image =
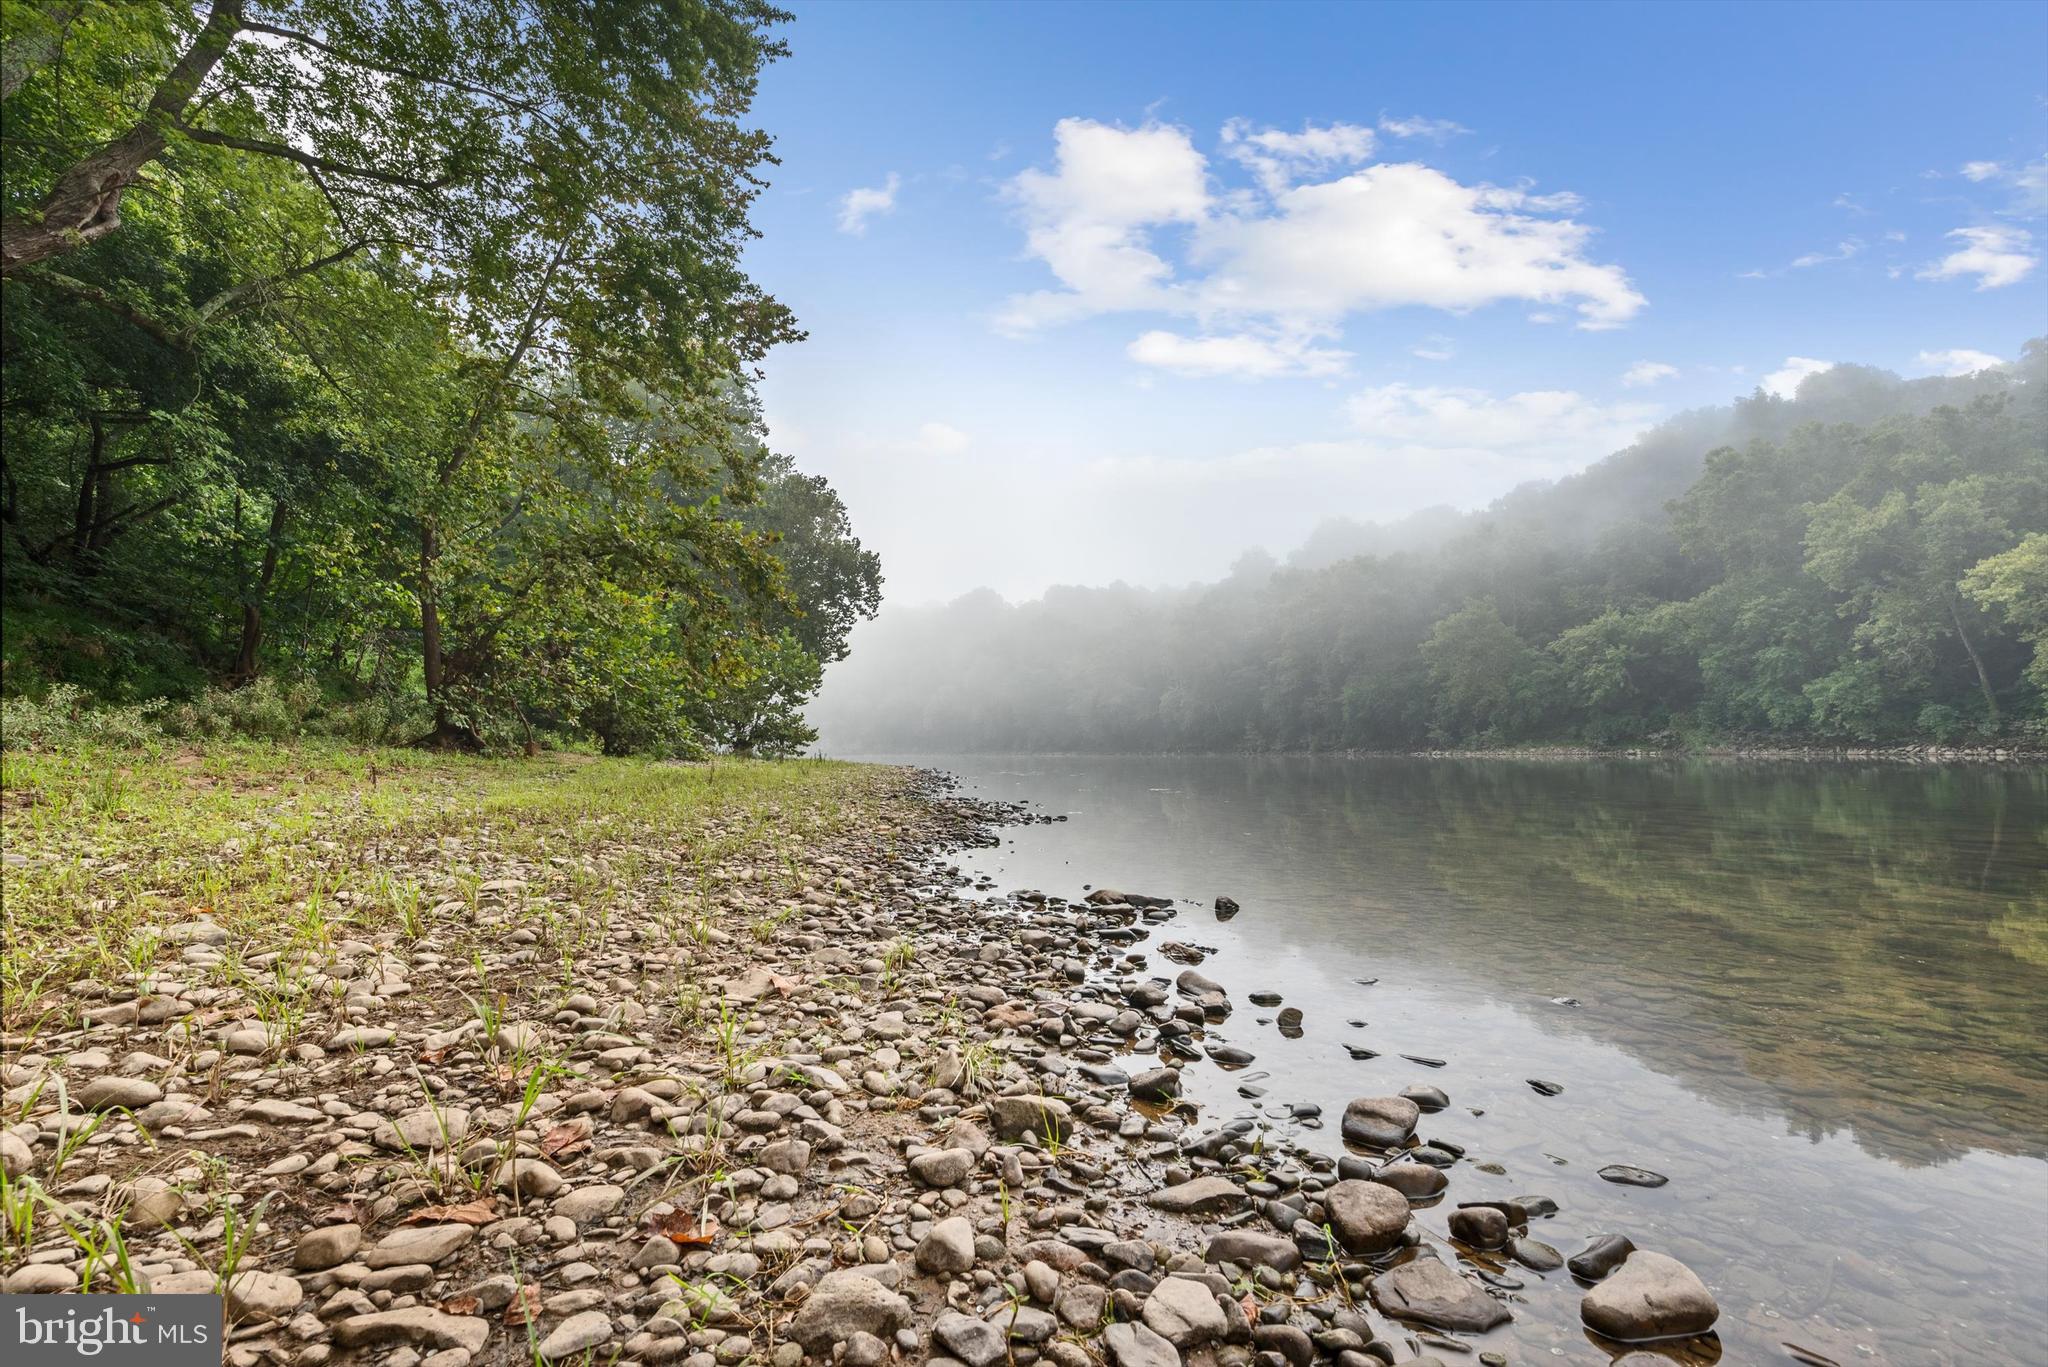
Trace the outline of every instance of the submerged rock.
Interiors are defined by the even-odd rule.
[[[1708,1288],[1688,1267],[1667,1255],[1640,1249],[1630,1254],[1618,1269],[1583,1295],[1581,1313],[1584,1323],[1596,1332],[1625,1343],[1698,1334],[1710,1329],[1718,1318],[1718,1305]]]

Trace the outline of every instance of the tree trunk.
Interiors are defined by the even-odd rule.
[[[446,725],[447,718],[445,695],[445,662],[434,575],[438,556],[438,538],[433,524],[429,522],[422,525],[418,583],[418,594],[420,602],[423,676],[427,697],[434,710],[436,730]]]
[[[123,194],[144,168],[165,150],[169,132],[225,54],[242,25],[241,0],[216,0],[202,29],[156,89],[141,121],[61,173],[37,209],[0,220],[0,275],[10,275],[29,265],[72,252],[114,231],[120,226],[119,207]]]
[[[1992,686],[1982,660],[1964,626],[1955,600],[1952,596],[1949,603],[1951,618],[1960,639],[1975,669],[1986,705],[1990,724],[1995,731],[2000,726],[2000,716]]]
[[[263,610],[278,561],[282,534],[288,513],[287,504],[281,499],[273,503],[264,556],[253,591],[245,593],[242,605],[242,625],[239,649],[230,682],[235,688],[251,682],[260,674],[259,655],[263,629]]]

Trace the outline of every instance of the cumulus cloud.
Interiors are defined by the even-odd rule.
[[[1761,388],[1766,392],[1777,397],[1788,399],[1795,397],[1800,385],[1807,377],[1831,369],[1835,363],[1831,361],[1792,356],[1787,357],[1782,367],[1766,375],[1761,382]]]
[[[2002,368],[2009,364],[1998,356],[1978,350],[1962,348],[1939,350],[1923,350],[1916,356],[1916,368],[1925,373],[1955,377],[1973,374],[1981,370]]]
[[[1999,176],[2003,169],[1999,163],[1994,161],[1972,161],[1961,165],[1960,174],[1972,182],[1980,182]]]
[[[1386,163],[1343,169],[1370,156],[1374,130],[1342,124],[1285,132],[1232,123],[1223,133],[1223,153],[1251,169],[1256,188],[1222,189],[1186,129],[1155,123],[1127,130],[1080,118],[1056,126],[1054,168],[1028,170],[1010,182],[1009,195],[1022,211],[1029,252],[1045,263],[1062,288],[1013,297],[997,320],[1015,333],[1075,318],[1126,311],[1159,312],[1296,337],[1325,334],[1352,314],[1412,305],[1462,312],[1506,300],[1574,307],[1584,329],[1608,328],[1628,321],[1645,303],[1621,268],[1588,259],[1593,230],[1570,216],[1581,207],[1575,197],[1485,184],[1468,185],[1419,162]]]
[[[1665,363],[1645,360],[1636,362],[1622,373],[1621,382],[1625,387],[1644,387],[1678,375],[1678,367]]]
[[[1284,336],[1269,338],[1248,334],[1189,337],[1162,330],[1147,331],[1131,343],[1126,352],[1134,361],[1185,376],[1259,379],[1293,375],[1325,377],[1342,373],[1349,358],[1349,352],[1314,346],[1303,339]]]
[[[1269,194],[1279,195],[1300,175],[1363,162],[1371,156],[1375,146],[1374,129],[1342,123],[1319,127],[1305,124],[1298,134],[1271,129],[1256,130],[1245,120],[1233,119],[1225,124],[1221,137],[1224,153],[1250,168]]]
[[[864,235],[870,218],[894,212],[896,193],[900,187],[900,176],[891,171],[881,187],[863,187],[850,190],[839,201],[838,231],[857,236]]]
[[[2031,252],[2032,236],[2025,230],[2012,227],[1990,226],[1958,228],[1946,234],[1950,239],[1961,244],[1955,251],[1919,271],[1918,278],[1939,281],[1975,275],[1979,291],[2012,285],[2027,277],[2039,261]]]

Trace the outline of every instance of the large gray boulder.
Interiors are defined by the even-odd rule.
[[[1697,1334],[1710,1329],[1718,1318],[1718,1304],[1700,1278],[1678,1260],[1656,1252],[1638,1250],[1630,1254],[1617,1270],[1585,1293],[1581,1308],[1583,1323],[1597,1332],[1618,1341],[1633,1342]]]

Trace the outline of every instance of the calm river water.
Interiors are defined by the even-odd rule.
[[[1174,938],[1214,949],[1201,970],[1229,987],[1238,1010],[1209,1033],[1256,1052],[1251,1071],[1187,1070],[1206,1123],[1252,1114],[1284,1126],[1288,1101],[1319,1101],[1333,1125],[1299,1137],[1334,1151],[1334,1118],[1348,1098],[1431,1082],[1453,1100],[1421,1130],[1468,1147],[1450,1193],[1463,1201],[1544,1192],[1563,1207],[1532,1232],[1569,1254],[1591,1233],[1616,1230],[1689,1263],[1719,1295],[1723,1362],[1795,1361],[1787,1344],[1845,1363],[2048,1362],[2048,770],[1725,763],[1006,757],[916,758],[960,777],[972,795],[1029,802],[1068,821],[1016,828],[960,862],[1006,889],[1032,887],[1073,898],[1093,884],[1188,900],[1147,945]],[[1569,1275],[1516,1272],[1530,1283],[1514,1325],[1487,1338],[1518,1361],[1603,1362],[1580,1329]],[[1305,1037],[1285,1040],[1247,994],[1264,988],[1307,1012]],[[1661,1190],[1612,1185],[1594,1172],[1619,1161],[1669,1175]],[[1220,893],[1244,907],[1226,924],[1208,910]],[[1247,1102],[1236,1090],[1261,1072],[1265,1098]],[[1562,1082],[1561,1096],[1538,1096],[1529,1078]],[[1381,1054],[1354,1062],[1347,1041]],[[1441,1236],[1445,1209],[1421,1216]]]

